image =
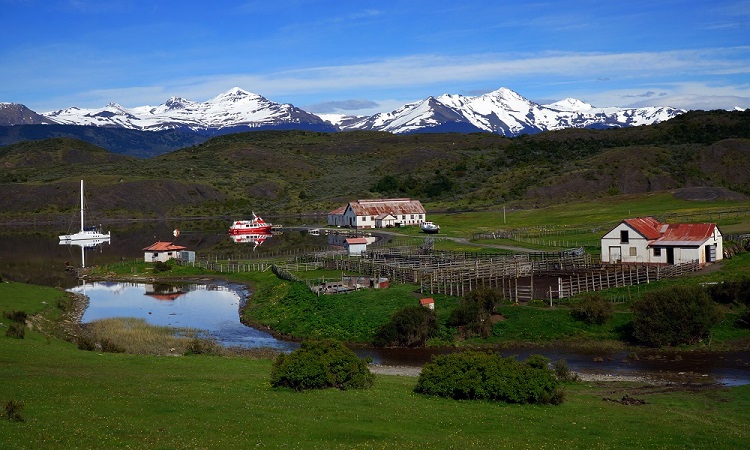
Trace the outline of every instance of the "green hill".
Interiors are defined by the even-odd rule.
[[[153,217],[165,215],[224,215],[253,210],[269,213],[325,212],[356,198],[408,196],[421,199],[430,209],[480,209],[500,205],[526,207],[671,190],[689,199],[738,199],[750,194],[750,111],[693,111],[657,125],[609,130],[572,129],[508,138],[487,133],[394,135],[380,132],[325,133],[305,131],[259,131],[220,136],[200,144],[148,159],[123,158],[75,140],[61,139],[22,143],[0,149],[0,163],[5,169],[0,178],[0,204],[7,219],[35,213],[60,214],[73,209],[76,203],[65,195],[55,197],[54,192],[70,192],[72,183],[81,178],[87,180],[89,200],[110,217]],[[6,199],[13,196],[24,200],[16,203]]]

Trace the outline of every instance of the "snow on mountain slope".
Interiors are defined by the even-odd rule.
[[[195,102],[174,96],[163,104],[155,107],[145,106],[128,109],[114,103],[100,109],[81,109],[75,107],[42,114],[46,117],[58,123],[80,125],[113,126],[150,131],[185,127],[195,131],[233,127],[248,127],[255,128],[265,126],[303,124],[312,125],[331,126],[317,116],[306,112],[289,104],[280,104],[272,102],[262,96],[245,91],[239,88],[234,88],[205,102]]]
[[[356,129],[381,130],[396,133],[422,132],[434,130],[443,131],[448,123],[454,129],[460,129],[486,131],[509,136],[574,127],[614,127],[633,126],[657,123],[681,114],[686,111],[666,107],[632,108],[596,108],[582,101],[569,98],[547,105],[538,104],[505,87],[483,95],[473,97],[447,94],[406,105],[392,112],[379,114],[340,126],[343,130]]]
[[[127,108],[115,103],[96,109],[83,109],[74,107],[42,114],[49,121],[62,124],[125,128],[150,131],[170,129],[188,129],[203,133],[231,132],[247,128],[288,128],[313,129],[318,131],[355,130],[373,130],[398,133],[439,132],[491,132],[508,136],[567,128],[607,128],[646,125],[667,120],[686,111],[665,107],[627,108],[608,107],[598,108],[580,100],[569,98],[545,105],[532,102],[514,91],[504,87],[480,96],[467,96],[447,94],[407,104],[395,110],[364,117],[337,115],[314,115],[289,104],[279,104],[239,88],[233,88],[205,102],[196,102],[173,96],[162,105]]]

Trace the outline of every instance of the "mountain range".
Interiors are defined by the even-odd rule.
[[[394,111],[367,116],[316,115],[289,104],[276,103],[260,96],[236,87],[205,102],[197,102],[178,97],[172,97],[159,106],[124,107],[116,103],[111,103],[102,108],[87,109],[74,107],[49,112],[37,113],[20,104],[0,102],[0,126],[51,124],[125,129],[144,131],[181,131],[211,136],[251,130],[292,129],[328,132],[360,130],[384,131],[396,134],[446,132],[487,132],[508,136],[514,136],[568,128],[618,128],[658,123],[682,114],[684,110],[668,107],[622,108],[614,107],[598,108],[579,100],[569,98],[558,102],[542,105],[531,101],[506,87],[480,96],[443,95],[408,104]]]

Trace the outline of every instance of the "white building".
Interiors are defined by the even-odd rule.
[[[347,238],[345,241],[345,246],[350,256],[359,256],[366,251],[368,240],[365,238]]]
[[[355,229],[384,228],[396,226],[418,225],[426,220],[426,212],[420,201],[407,198],[397,198],[395,199],[375,199],[361,200],[350,202],[344,207],[333,211],[328,214],[328,225],[350,227]]]
[[[144,253],[144,262],[165,262],[170,259],[177,259],[181,256],[181,252],[187,248],[183,246],[175,245],[171,242],[158,241],[150,246],[143,249]]]
[[[698,260],[700,266],[723,259],[723,245],[722,236],[716,224],[707,223],[689,224],[671,224],[661,223],[652,217],[625,219],[601,238],[602,263],[680,264]]]

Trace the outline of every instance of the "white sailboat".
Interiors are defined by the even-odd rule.
[[[59,238],[61,244],[67,243],[71,243],[75,241],[110,240],[110,233],[102,233],[97,227],[85,227],[84,222],[84,193],[83,180],[81,180],[80,197],[80,231],[72,234],[60,235]]]

